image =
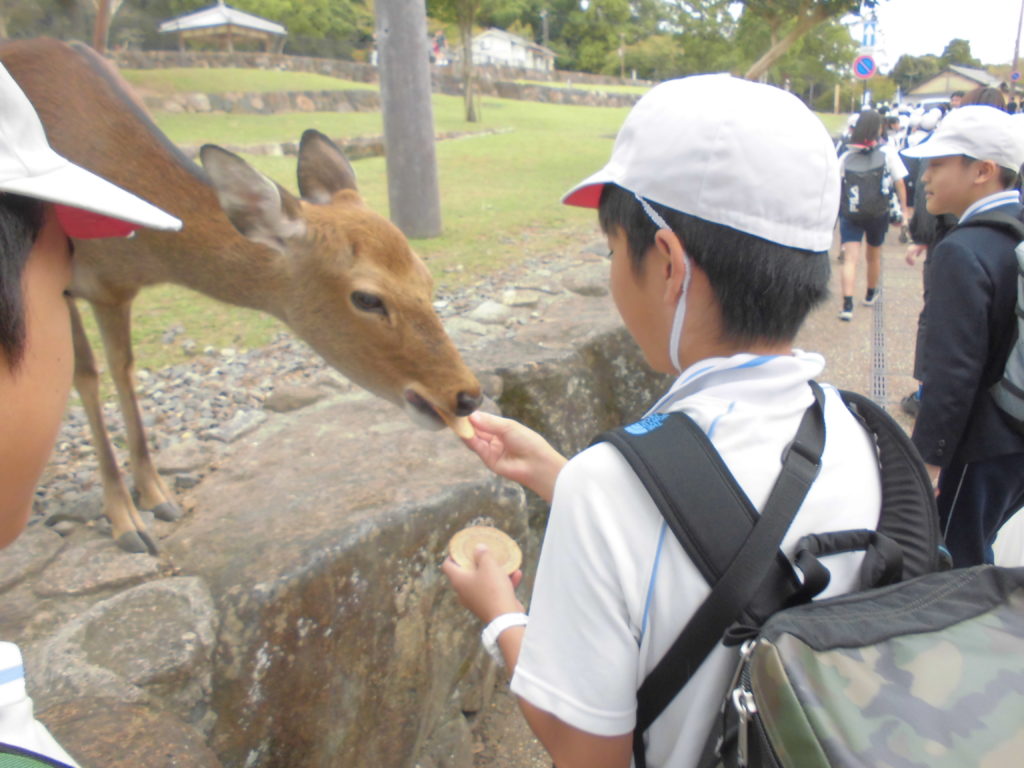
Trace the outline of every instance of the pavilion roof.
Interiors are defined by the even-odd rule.
[[[282,25],[257,16],[240,11],[224,4],[223,0],[218,0],[216,5],[163,22],[158,26],[158,31],[162,33],[176,32],[230,26],[256,30],[270,34],[287,35],[287,29]]]

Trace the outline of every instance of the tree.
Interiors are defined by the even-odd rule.
[[[473,32],[477,14],[480,8],[482,0],[428,0],[428,12],[438,18],[456,23],[458,28],[462,47],[463,81],[465,117],[467,122],[479,122],[480,116],[475,97],[475,83],[472,46]]]
[[[95,14],[93,44],[93,48],[100,53],[106,53],[108,38],[112,21],[122,4],[124,0],[91,0]]]
[[[980,68],[982,65],[980,61],[972,56],[969,41],[957,38],[952,40],[946,45],[940,58],[943,68],[949,65],[959,65],[969,67]]]
[[[926,80],[938,74],[943,68],[943,64],[938,57],[931,55],[917,57],[904,54],[900,57],[890,72],[890,76],[903,92],[907,92]]]
[[[767,80],[801,96],[809,105],[825,95],[832,97],[835,85],[848,76],[850,61],[854,58],[857,48],[848,28],[837,20],[833,19],[825,23],[812,35],[807,35],[795,43],[767,72]]]
[[[780,57],[809,32],[830,19],[834,19],[848,13],[857,13],[862,8],[873,8],[879,0],[737,0],[744,5],[744,14],[749,13],[767,24],[770,32],[770,45],[760,58],[751,65],[744,75],[747,79],[759,80]]]
[[[374,22],[372,3],[366,0],[251,0],[231,0],[231,5],[238,9],[280,23],[288,28],[286,50],[292,54],[323,56],[350,56],[354,48],[366,46],[372,41]],[[170,16],[188,13],[209,6],[211,0],[170,0]]]
[[[645,38],[624,49],[624,64],[628,70],[635,71],[639,78],[652,80],[664,80],[679,76],[685,72],[685,50],[676,36],[664,34],[657,34]],[[618,66],[617,60],[614,65],[617,72]]]

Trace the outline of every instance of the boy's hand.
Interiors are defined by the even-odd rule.
[[[915,266],[917,261],[925,252],[927,247],[922,244],[912,244],[907,247],[905,259],[909,266]]]
[[[518,570],[507,576],[488,549],[483,545],[478,545],[475,554],[474,568],[462,568],[449,557],[442,563],[442,571],[448,578],[462,605],[473,613],[486,625],[498,616],[508,613],[525,612],[524,608],[515,595],[515,591],[522,579],[522,571]]]
[[[552,497],[556,478],[566,459],[561,455],[540,435],[516,421],[481,412],[475,412],[469,416],[475,432],[474,437],[464,440],[467,446],[477,454],[486,466],[498,475],[519,483],[532,490],[550,503]]]

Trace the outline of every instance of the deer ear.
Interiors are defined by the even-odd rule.
[[[326,136],[318,131],[311,129],[305,131],[301,138],[298,154],[298,186],[301,197],[314,203],[321,204],[328,203],[335,193],[343,189],[357,190],[355,173],[341,149]]]
[[[200,150],[200,158],[216,192],[220,205],[231,222],[241,234],[251,240],[268,246],[283,253],[288,240],[303,235],[307,229],[299,201],[291,194],[276,183],[251,167],[241,157],[214,145],[204,145]]]

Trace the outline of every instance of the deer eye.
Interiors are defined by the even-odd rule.
[[[386,316],[387,311],[383,301],[380,297],[374,294],[362,291],[354,291],[351,295],[351,300],[354,306],[361,311],[379,314]]]

